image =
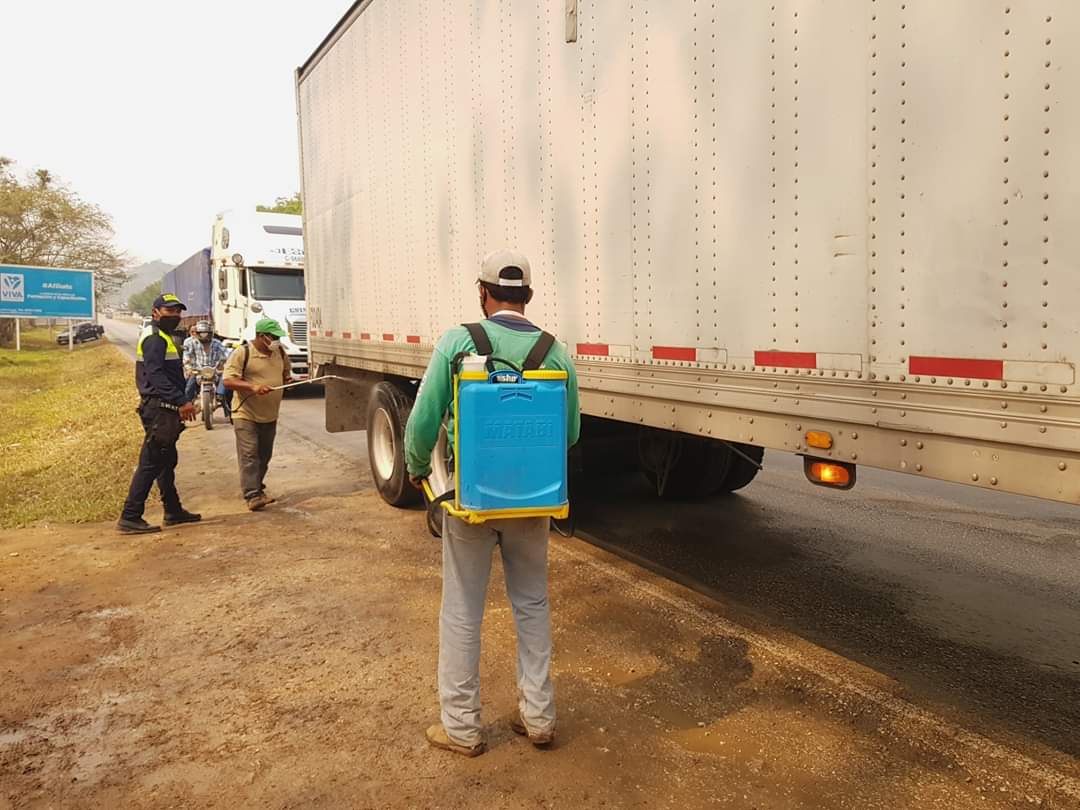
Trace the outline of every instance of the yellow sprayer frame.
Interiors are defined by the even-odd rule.
[[[459,465],[455,463],[454,476],[454,498],[452,503],[448,500],[440,502],[440,506],[450,515],[475,526],[490,520],[541,517],[564,519],[569,516],[569,504],[556,508],[538,508],[530,507],[518,509],[489,510],[480,512],[461,508],[458,474]],[[458,442],[459,408],[459,380],[482,381],[489,379],[489,373],[481,371],[464,371],[453,376],[453,411],[455,428],[454,443],[454,459],[460,459]],[[522,372],[523,380],[568,380],[567,372],[558,370],[534,370]],[[435,497],[426,478],[423,482],[424,491],[429,501],[434,502]]]

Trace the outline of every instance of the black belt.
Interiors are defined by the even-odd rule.
[[[141,399],[141,405],[156,403],[159,408],[172,411],[179,412],[180,407],[163,401],[156,397],[151,397],[143,396]]]

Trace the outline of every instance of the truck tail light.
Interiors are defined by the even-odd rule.
[[[848,490],[855,486],[856,479],[856,470],[855,465],[843,462],[827,461],[804,456],[804,472],[808,480],[814,484],[842,490]]]

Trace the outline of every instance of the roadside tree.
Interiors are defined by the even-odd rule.
[[[128,299],[127,305],[131,311],[140,315],[147,316],[151,314],[153,302],[161,291],[161,279],[148,285],[140,291],[131,295]]]
[[[130,263],[128,256],[114,245],[111,217],[95,204],[86,201],[55,177],[46,169],[39,169],[20,179],[13,170],[14,162],[0,155],[0,264],[31,265],[96,270],[96,295],[100,301],[118,289],[130,276],[125,269]],[[0,345],[10,343],[14,337],[14,319],[0,319]]]
[[[261,212],[292,214],[298,215],[302,214],[302,204],[300,193],[298,191],[290,197],[280,197],[276,198],[275,202],[272,206],[260,205],[256,205],[256,211]]]

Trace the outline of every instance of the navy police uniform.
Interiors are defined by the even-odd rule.
[[[137,411],[143,424],[145,435],[138,463],[121,516],[122,520],[141,521],[146,501],[153,483],[157,482],[168,524],[170,516],[185,515],[175,484],[175,469],[178,459],[176,444],[183,427],[178,409],[187,403],[181,352],[173,336],[154,322],[144,328],[139,338],[136,352],[135,375],[140,401]],[[175,296],[162,295],[155,302],[154,307],[175,306],[184,307]]]

